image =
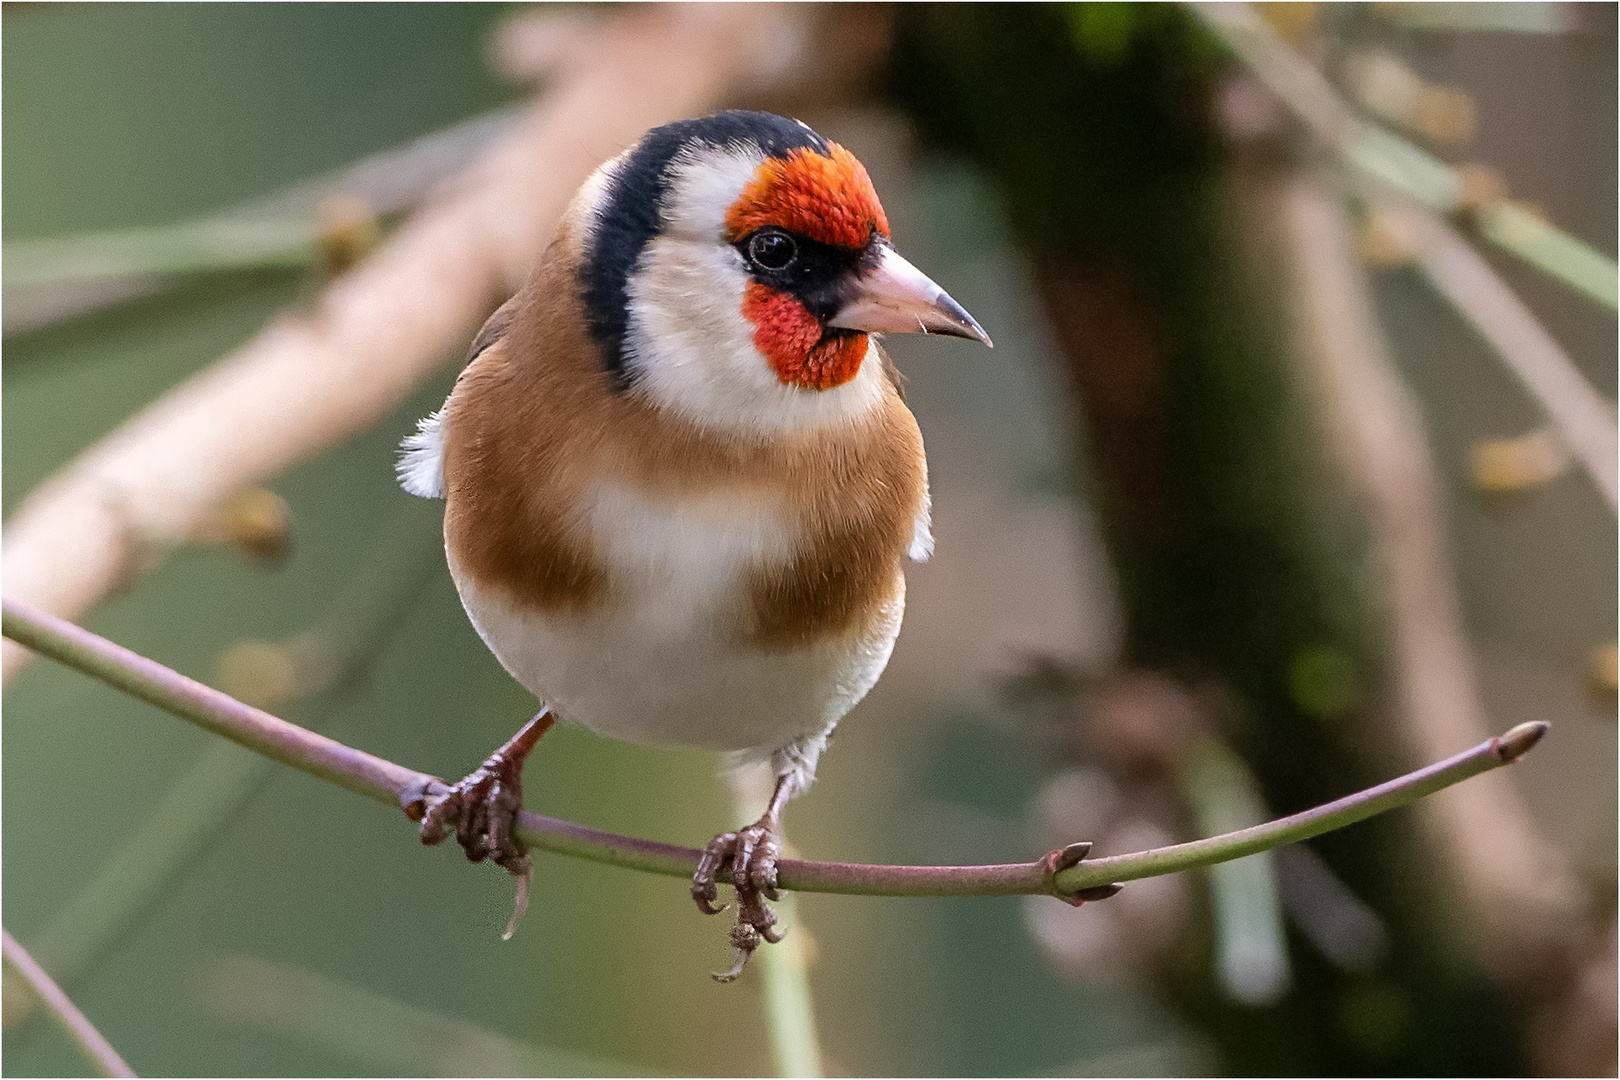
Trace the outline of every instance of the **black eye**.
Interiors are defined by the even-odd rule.
[[[747,247],[748,259],[758,268],[768,271],[781,271],[790,266],[798,256],[798,246],[790,235],[776,230],[762,230],[750,238]]]

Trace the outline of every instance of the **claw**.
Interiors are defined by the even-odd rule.
[[[750,885],[771,900],[780,899],[776,886],[776,867],[777,845],[769,840],[759,846],[747,874]]]
[[[750,828],[737,833],[731,857],[731,872],[733,883],[743,882],[746,887],[751,881],[750,873],[757,841],[754,829]]]
[[[728,983],[735,980],[743,971],[751,955],[751,951],[738,948],[733,966],[728,971],[711,973],[711,977],[716,981],[722,983]]]
[[[512,914],[502,936],[503,941],[511,939],[515,933],[528,908],[530,888],[532,874],[527,866],[523,873],[517,876],[516,894]]]
[[[729,857],[730,848],[736,841],[736,833],[724,833],[715,837],[707,846],[692,879],[691,896],[701,912],[708,915],[717,914],[725,910],[729,905],[714,906],[718,893],[717,878],[719,871]]]

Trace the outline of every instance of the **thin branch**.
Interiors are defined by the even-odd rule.
[[[1086,845],[1077,845],[1033,862],[976,866],[898,866],[782,860],[778,865],[781,888],[795,891],[894,896],[995,895],[1056,895],[1072,901],[1091,889],[1237,859],[1344,827],[1517,760],[1544,736],[1550,725],[1532,721],[1441,762],[1315,809],[1221,836],[1136,853],[1081,860]],[[4,636],[259,753],[370,798],[411,812],[424,798],[444,789],[443,781],[336,742],[247,705],[79,627],[15,601],[5,600],[0,611],[0,630]],[[696,849],[614,834],[524,811],[519,820],[519,835],[536,849],[674,877],[690,877],[701,853]]]
[[[110,1077],[135,1077],[135,1073],[117,1052],[34,959],[8,932],[0,928],[0,942],[6,962],[26,980],[32,990],[102,1075]]]
[[[211,218],[177,224],[18,242],[5,246],[5,275],[8,288],[60,287],[78,282],[261,267],[295,267],[307,265],[320,255],[321,225],[313,217],[303,220],[264,220]]]
[[[1562,441],[1586,469],[1613,511],[1620,506],[1620,433],[1613,411],[1525,305],[1488,264],[1452,227],[1433,215],[1384,206],[1382,212],[1402,240],[1411,243],[1419,266],[1431,283],[1485,339],[1541,407],[1556,428]]]
[[[1620,481],[1620,433],[1612,411],[1521,301],[1477,252],[1440,215],[1462,211],[1462,183],[1455,171],[1423,151],[1357,116],[1316,68],[1288,46],[1249,5],[1195,3],[1190,6],[1264,84],[1360,175],[1361,183],[1414,248],[1417,259],[1429,280],[1484,336],[1557,427],[1562,439],[1588,472],[1611,508],[1616,508]],[[1615,263],[1506,200],[1498,200],[1474,212],[1475,226],[1482,235],[1612,307],[1618,302]]]
[[[222,825],[272,774],[273,763],[230,742],[214,740],[123,841],[107,855],[92,878],[31,935],[34,954],[69,987],[110,947],[206,846]],[[297,648],[302,669],[318,665],[316,672],[300,672],[294,683],[298,697],[288,703],[305,722],[323,719],[347,698],[356,680],[362,678],[385,640],[398,629],[402,609],[418,596],[433,564],[442,565],[442,555],[430,534],[401,526],[415,515],[400,513],[381,524],[382,540],[369,546],[358,563],[364,568],[351,577],[319,621],[280,646],[285,653]]]
[[[373,989],[328,978],[304,968],[252,956],[226,954],[206,958],[196,967],[202,1004],[218,1019],[289,1037],[315,1048],[333,1051],[378,1075],[522,1077],[625,1077],[645,1075],[644,1067],[623,1059],[603,1058],[508,1037],[487,1028],[382,994]]]
[[[409,211],[518,122],[521,106],[508,106],[367,157],[332,172],[202,218],[136,230],[6,242],[4,252],[3,330],[6,335],[31,331],[114,304],[161,291],[187,273],[305,265],[323,254],[321,209],[335,199],[356,201],[377,216]]]
[[[1248,3],[1198,3],[1189,5],[1209,29],[1330,148],[1361,175],[1441,213],[1452,214],[1464,210],[1464,184],[1456,171],[1419,147],[1359,117],[1340,98],[1323,74],[1292,49]],[[1615,262],[1583,242],[1504,199],[1479,209],[1476,220],[1478,231],[1495,244],[1614,310],[1620,302],[1620,279]]]

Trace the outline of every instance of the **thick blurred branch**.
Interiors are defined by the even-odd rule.
[[[132,1077],[136,1075],[123,1059],[26,950],[6,931],[0,929],[0,941],[3,945],[4,959],[26,982],[32,991],[51,1013],[71,1039],[84,1053],[102,1075],[110,1077]]]
[[[1277,207],[1289,248],[1290,278],[1297,283],[1301,355],[1336,456],[1365,499],[1382,566],[1404,733],[1418,761],[1487,735],[1489,729],[1460,615],[1442,525],[1438,487],[1420,420],[1388,354],[1354,249],[1347,213],[1322,187],[1298,180],[1281,192]],[[1449,852],[1483,951],[1499,965],[1521,959],[1513,954],[1558,933],[1574,907],[1575,885],[1556,853],[1541,837],[1518,790],[1504,775],[1449,793],[1431,804],[1431,819]]]
[[[3,544],[5,594],[69,617],[81,613],[171,547],[191,538],[221,500],[374,424],[457,351],[486,313],[524,281],[574,190],[589,172],[653,125],[708,109],[722,99],[778,80],[796,65],[798,11],[752,5],[721,8],[653,5],[616,14],[576,40],[547,93],[517,124],[368,259],[330,285],[310,313],[281,317],[251,342],[139,413],[32,493],[7,524]],[[14,672],[27,655],[8,642],[3,651],[3,674]]]
[[[1388,782],[1304,812],[1220,836],[1129,854],[1086,859],[1090,844],[1072,845],[1034,862],[975,866],[898,866],[780,860],[779,884],[784,890],[884,896],[1001,895],[1054,895],[1069,901],[1101,899],[1117,891],[1117,883],[1226,862],[1310,838],[1369,818],[1517,760],[1546,734],[1548,724],[1524,723],[1467,751]],[[9,599],[3,602],[3,635],[151,704],[268,757],[372,799],[417,813],[425,799],[446,789],[444,781],[347,746],[256,709],[70,623]],[[702,852],[695,849],[617,835],[524,811],[519,818],[519,835],[534,848],[669,876],[690,877]]]

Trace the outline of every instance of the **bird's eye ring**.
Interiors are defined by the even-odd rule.
[[[747,258],[756,268],[770,272],[779,272],[791,266],[798,256],[798,245],[788,233],[773,229],[766,229],[755,233],[749,240],[747,246]]]

